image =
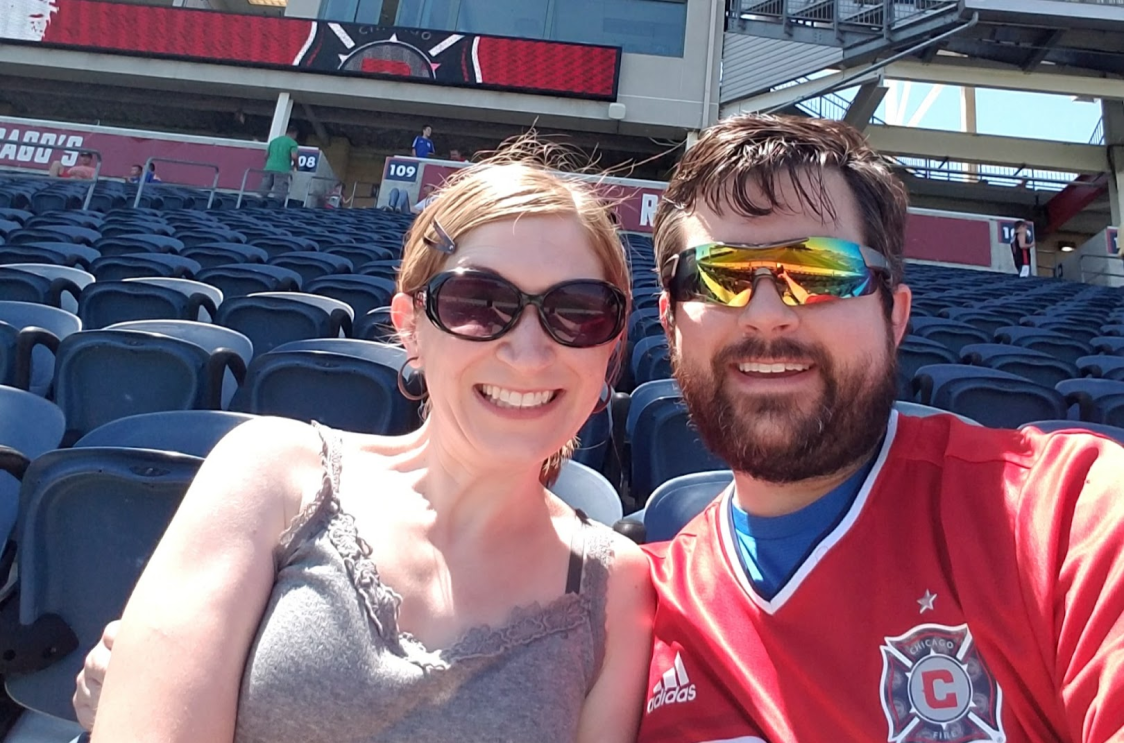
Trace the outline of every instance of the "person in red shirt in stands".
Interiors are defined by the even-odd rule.
[[[912,294],[902,280],[907,191],[856,130],[839,122],[761,116],[726,118],[686,152],[657,209],[653,239],[663,290],[660,306],[685,403],[705,444],[732,466],[734,482],[670,542],[649,546],[657,595],[653,654],[639,743],[995,742],[1124,742],[1124,447],[1091,433],[998,430],[969,425],[950,415],[911,417],[895,413],[895,348],[906,331]]]
[[[96,174],[96,169],[93,164],[93,156],[89,153],[83,152],[78,155],[78,161],[76,165],[69,167],[65,167],[61,161],[55,161],[50,164],[48,173],[52,176],[80,180],[90,180],[94,178]]]

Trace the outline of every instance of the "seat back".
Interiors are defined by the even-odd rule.
[[[45,396],[49,390],[53,374],[55,349],[59,340],[81,330],[81,320],[73,314],[51,306],[27,302],[0,301],[0,322],[5,323],[19,332],[12,338],[14,343],[0,347],[0,371],[0,384],[26,383],[26,389],[40,396]],[[17,379],[16,373],[21,366],[25,368],[26,380]]]
[[[594,521],[611,526],[623,516],[623,507],[618,494],[609,481],[599,473],[591,468],[572,460],[568,460],[563,463],[557,479],[550,487],[551,492],[576,510],[581,510]]]
[[[254,418],[248,414],[214,410],[180,410],[149,413],[126,417],[109,422],[89,432],[74,444],[74,448],[107,447],[141,448],[168,451],[205,458],[219,441],[237,426]]]
[[[992,344],[971,344],[961,348],[961,356],[964,363],[1005,371],[1028,379],[1044,386],[1052,388],[1060,381],[1079,376],[1077,365],[1033,349],[1005,344]]]
[[[925,366],[919,369],[914,379],[914,388],[921,403],[963,415],[990,427],[1001,428],[1015,428],[1031,420],[1066,417],[1066,404],[1061,395],[1053,389],[1037,384],[1026,378],[989,368],[950,364]]]
[[[991,340],[991,334],[977,327],[961,322],[936,318],[919,317],[911,319],[912,333],[940,343],[957,354],[964,345],[972,343],[985,343]]]
[[[148,412],[216,407],[223,366],[212,366],[210,353],[194,343],[166,336],[130,330],[98,330],[73,334],[61,342],[57,356],[54,385],[56,401],[66,415],[68,428],[66,441],[73,441],[96,427],[115,419]]]
[[[898,400],[908,400],[913,398],[912,380],[917,370],[923,366],[942,363],[956,363],[957,357],[954,352],[936,341],[919,336],[907,335],[899,345],[896,354],[897,360]]]
[[[659,485],[677,476],[689,473],[723,468],[725,464],[705,447],[690,420],[685,406],[680,397],[662,397],[651,402],[638,414],[630,442],[631,462],[630,492],[635,501],[643,501]]]
[[[19,552],[21,590],[19,612],[20,623],[27,626],[46,613],[60,616],[78,637],[78,648],[38,672],[6,679],[10,697],[24,707],[69,720],[76,719],[71,702],[75,677],[88,653],[99,641],[106,623],[120,617],[130,593],[201,463],[201,459],[173,453],[138,450],[90,448],[52,451],[35,460],[25,475],[21,496],[24,515]]]
[[[113,324],[135,320],[162,319],[195,320],[203,303],[202,298],[189,297],[178,291],[169,287],[134,281],[106,282],[98,281],[85,288],[79,300],[78,315],[82,320],[85,327],[93,329],[105,328]]]
[[[380,277],[352,274],[324,276],[308,282],[305,286],[305,292],[335,299],[343,302],[352,307],[356,318],[360,318],[375,308],[388,306],[395,293],[394,281]]]
[[[1080,419],[1085,422],[1117,426],[1124,426],[1124,382],[1114,380],[1093,378],[1068,380],[1058,384],[1056,390],[1065,397],[1067,404],[1077,406]],[[1068,416],[1052,416],[1056,418],[1064,418]]]
[[[226,300],[261,292],[286,291],[300,291],[302,279],[300,275],[288,269],[277,266],[262,265],[254,263],[240,263],[216,266],[204,269],[196,274],[196,280],[207,283],[221,290]]]
[[[273,293],[226,299],[219,308],[215,319],[216,323],[238,331],[250,339],[253,344],[256,354],[260,355],[288,342],[305,339],[338,337],[343,326],[350,328],[350,317],[347,312],[337,307],[331,310],[303,301],[298,301]]]
[[[1104,355],[1092,355],[1079,358],[1076,365],[1084,375],[1120,381],[1124,381],[1124,356]]]
[[[1056,332],[1029,327],[1019,327],[1007,326],[996,331],[995,338],[1002,343],[1008,343],[1036,350],[1072,363],[1076,363],[1077,359],[1092,352],[1089,344]]]
[[[673,478],[660,485],[648,500],[644,510],[644,523],[648,542],[669,541],[688,523],[700,513],[724,491],[733,481],[732,470],[713,470],[687,474]]]

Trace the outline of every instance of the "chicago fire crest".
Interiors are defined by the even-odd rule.
[[[980,656],[967,625],[952,627],[933,624],[922,624],[897,637],[888,637],[881,647],[883,666],[880,691],[882,706],[887,719],[889,743],[999,743],[1006,740],[1001,721],[1002,691]]]

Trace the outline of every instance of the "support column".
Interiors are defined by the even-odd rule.
[[[684,151],[689,150],[697,143],[700,135],[700,132],[696,130],[688,130],[686,137]]]
[[[1124,224],[1124,101],[1101,99],[1105,143],[1110,170],[1108,180],[1112,225],[1120,227]]]
[[[962,98],[961,121],[961,129],[963,133],[978,134],[976,100],[976,88],[964,85],[961,89]],[[977,163],[967,163],[969,180],[974,181],[978,179],[979,168]]]
[[[292,98],[288,92],[281,92],[278,96],[272,121],[269,136],[270,141],[276,137],[284,135],[288,127],[291,115],[293,104]]]

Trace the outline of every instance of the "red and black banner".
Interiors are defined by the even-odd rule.
[[[8,0],[9,9],[0,18],[0,41],[28,42],[61,47],[200,61],[298,69],[312,72],[401,79],[436,84],[602,100],[616,99],[621,52],[619,48],[571,43],[273,17],[228,14],[208,11],[84,0]]]

